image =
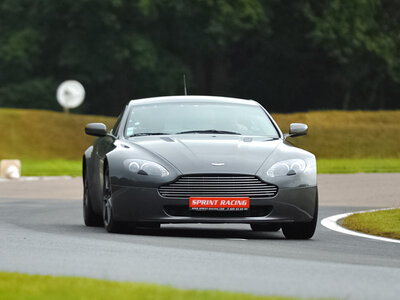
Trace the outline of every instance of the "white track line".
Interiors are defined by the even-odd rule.
[[[321,225],[322,225],[329,229],[346,234],[361,237],[377,240],[382,241],[396,243],[400,243],[400,240],[382,237],[367,234],[349,230],[341,226],[337,223],[340,220],[356,213],[372,212],[374,211],[389,210],[387,209],[377,209],[373,210],[356,212],[341,214],[336,215],[325,218],[321,221]]]

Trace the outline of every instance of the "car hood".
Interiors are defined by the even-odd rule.
[[[263,137],[251,137],[219,135],[188,134],[180,136],[154,136],[136,137],[130,140],[131,145],[137,146],[158,156],[172,164],[183,174],[206,173],[225,173],[248,174],[256,174],[257,170],[261,167],[263,163],[282,142],[280,139],[270,139]]]

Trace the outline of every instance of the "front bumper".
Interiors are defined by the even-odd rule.
[[[279,223],[304,222],[311,221],[317,208],[317,186],[311,187],[279,189],[276,196],[269,198],[250,198],[250,209],[247,211],[219,211],[197,212],[189,211],[189,199],[171,198],[162,197],[159,193],[157,188],[135,187],[131,187],[112,185],[113,195],[112,203],[114,218],[118,221],[128,222],[173,223]]]

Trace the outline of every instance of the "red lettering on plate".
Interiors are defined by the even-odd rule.
[[[192,208],[249,208],[250,206],[250,201],[248,197],[227,198],[225,197],[190,197],[189,202],[189,206]]]

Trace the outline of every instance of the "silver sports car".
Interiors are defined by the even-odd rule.
[[[119,232],[128,227],[156,227],[168,223],[247,223],[256,231],[277,231],[281,229],[287,239],[308,239],[313,236],[317,223],[318,199],[315,155],[295,147],[286,141],[287,136],[293,137],[307,134],[306,124],[292,123],[288,134],[283,134],[269,113],[256,101],[231,98],[204,96],[172,96],[133,100],[127,105],[110,131],[101,123],[88,124],[85,129],[86,133],[99,138],[84,152],[83,160],[84,199],[83,203],[84,221],[87,226],[104,226],[108,232]]]

